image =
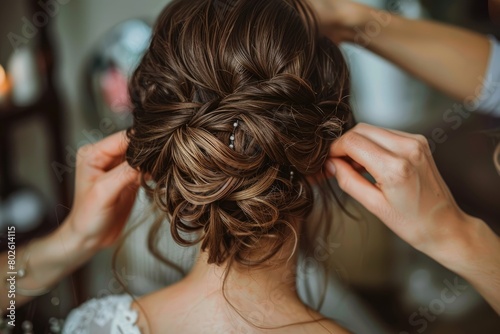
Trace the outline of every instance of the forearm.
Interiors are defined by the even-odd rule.
[[[33,298],[22,294],[23,291],[39,291],[53,286],[70,273],[87,261],[96,252],[90,248],[71,231],[67,224],[63,224],[60,228],[51,234],[43,238],[35,240],[28,244],[15,250],[15,270],[8,269],[8,254],[3,252],[0,256],[0,267],[1,273],[9,278],[8,272],[18,272],[16,278],[15,304],[17,308],[33,299]],[[0,306],[5,312],[5,309],[12,298],[8,295],[13,291],[11,286],[6,284],[6,278],[0,286]],[[25,265],[24,260],[28,258],[28,263],[25,277],[19,277],[19,269]]]
[[[447,241],[443,241],[442,247],[437,247],[433,250],[426,253],[443,265],[468,281],[485,299],[495,310],[500,315],[500,239],[484,222],[479,219],[468,217],[466,224],[462,224],[464,228]]]
[[[487,37],[464,29],[435,22],[419,20],[412,20],[384,12],[379,12],[369,7],[361,6],[359,10],[365,12],[360,16],[361,22],[351,30],[350,38],[351,42],[355,42],[392,62],[416,77],[453,98],[463,102],[467,102],[477,99],[480,93],[488,63],[490,51],[490,43]],[[374,30],[375,25],[380,28]]]

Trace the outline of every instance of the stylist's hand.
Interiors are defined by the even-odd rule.
[[[97,143],[85,146],[78,150],[76,175],[74,204],[66,222],[74,234],[78,236],[86,247],[97,250],[110,246],[119,236],[130,214],[139,185],[139,173],[130,167],[124,160],[124,156],[127,146],[125,132],[119,132]]]
[[[469,218],[457,205],[448,188],[438,172],[425,137],[380,128],[364,124],[359,124],[331,145],[330,159],[326,167],[331,167],[330,173],[336,177],[341,188],[384,222],[387,226],[408,243],[424,253],[435,255],[442,247],[446,248],[457,239],[459,233],[464,233]],[[359,172],[359,164],[367,170],[376,181],[375,185],[363,177]]]
[[[375,10],[368,6],[348,0],[307,0],[315,11],[318,18],[323,33],[333,41],[337,43],[346,42],[354,42],[356,32],[356,28],[362,28],[371,18],[370,13]]]

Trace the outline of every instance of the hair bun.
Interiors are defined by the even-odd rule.
[[[313,191],[306,177],[321,172],[332,142],[341,135],[345,123],[351,115],[347,100],[349,89],[347,66],[338,47],[315,33],[317,29],[307,6],[300,0],[234,0],[234,7],[226,13],[223,20],[214,16],[213,2],[202,0],[177,0],[168,5],[160,17],[149,49],[133,76],[130,87],[134,109],[134,124],[128,133],[130,142],[126,157],[130,165],[152,176],[154,183],[145,188],[155,204],[170,220],[172,234],[178,243],[188,246],[202,240],[202,248],[209,253],[209,262],[220,264],[229,259],[243,264],[258,264],[276,254],[288,237],[295,235],[294,222],[307,218],[313,207]],[[252,255],[257,249],[261,255],[263,247],[269,251],[257,259]],[[193,232],[199,232],[197,240],[185,235]],[[239,120],[237,129],[232,125]]]

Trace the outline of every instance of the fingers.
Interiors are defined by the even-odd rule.
[[[427,140],[424,136],[376,127],[371,125],[361,123],[355,127],[331,146],[330,156],[335,157],[341,157],[345,156],[350,158],[364,167],[373,176],[379,181],[382,181],[380,177],[392,172],[399,172],[412,166],[428,165],[433,161],[432,156]]]
[[[382,128],[362,123],[361,123],[351,130],[364,136],[398,156],[410,156],[415,153],[416,150],[422,150],[428,146],[427,140],[424,136],[407,133],[395,130]]]
[[[129,166],[127,162],[123,162],[97,179],[95,185],[96,191],[110,202],[112,202],[125,193],[136,192],[140,185],[140,173]]]
[[[335,158],[343,158],[347,157],[353,160],[358,164],[365,168],[375,179],[379,180],[385,173],[387,164],[397,159],[392,153],[380,145],[354,131],[350,131],[333,143],[330,149],[330,157]]]
[[[397,151],[402,148],[404,150],[405,143],[407,138],[383,128],[373,126],[368,124],[360,123],[355,127],[351,130],[362,135],[383,147],[387,150],[392,152]]]
[[[342,159],[331,159],[327,164],[327,168],[330,169],[330,173],[336,176],[340,188],[347,193],[370,211],[376,214],[382,211],[382,208],[387,205],[386,199],[381,191],[374,185],[365,178],[352,166],[347,162]]]
[[[77,164],[82,166],[84,168],[90,168],[102,171],[110,170],[120,164],[123,160],[128,144],[128,140],[125,131],[121,131],[105,138],[97,143],[87,145],[79,149],[77,159]]]

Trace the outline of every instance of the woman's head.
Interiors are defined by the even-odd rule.
[[[228,260],[243,264],[257,265],[272,257],[294,234],[296,223],[305,220],[312,210],[314,196],[307,178],[321,172],[331,144],[352,121],[348,98],[349,93],[348,70],[338,47],[325,38],[319,35],[314,16],[305,2],[298,0],[173,0],[158,19],[150,47],[134,75],[129,89],[134,107],[134,125],[129,131],[130,144],[127,154],[128,163],[154,180],[146,189],[156,205],[170,220],[172,233],[177,242],[188,246],[200,240],[212,263],[221,264]],[[188,233],[200,231],[199,240],[194,240]],[[234,132],[234,149],[229,146]]]

